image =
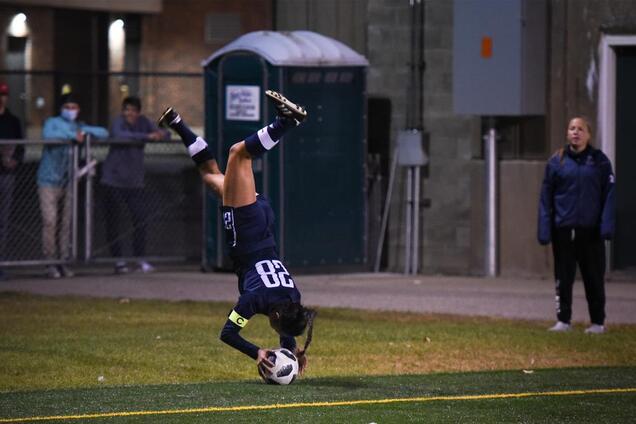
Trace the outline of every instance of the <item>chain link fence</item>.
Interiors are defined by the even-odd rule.
[[[92,262],[139,261],[173,261],[200,260],[202,248],[202,188],[198,173],[180,143],[169,141],[147,143],[118,140],[95,141],[88,138],[83,145],[62,141],[38,140],[0,140],[0,150],[24,149],[24,159],[9,172],[0,173],[0,266],[66,263],[79,261]],[[143,176],[143,185],[133,190],[118,190],[103,183],[103,165],[109,151],[114,148],[140,149],[144,155],[143,168],[135,171]],[[38,175],[46,150],[52,150],[67,156],[67,166],[60,184],[56,186],[40,186]]]
[[[1,167],[0,178],[1,191],[0,207],[0,265],[16,264],[59,263],[72,260],[74,244],[73,210],[75,205],[74,194],[75,185],[71,182],[72,168],[75,163],[76,149],[67,142],[35,140],[0,140],[0,149],[5,166]],[[38,187],[38,173],[44,148],[51,152],[58,154],[64,158],[64,166],[59,175],[59,185]],[[7,166],[9,157],[17,157],[13,165]],[[15,156],[13,152],[21,152]]]
[[[60,113],[59,104],[62,86],[69,85],[80,106],[79,120],[110,129],[112,121],[121,113],[123,98],[133,95],[141,99],[142,113],[152,121],[168,106],[173,106],[182,113],[192,128],[202,135],[204,124],[203,79],[201,73],[132,72],[76,72],[0,70],[0,78],[9,84],[8,108],[21,120],[25,140],[0,140],[0,152],[6,153],[17,148],[25,150],[22,162],[9,172],[0,166],[0,266],[58,264],[74,262],[159,261],[200,261],[202,256],[202,187],[199,176],[181,143],[176,141],[144,142],[111,139],[105,140],[88,139],[81,146],[67,141],[41,140],[44,120]],[[119,149],[135,149],[143,156],[142,168],[134,170],[142,182],[133,190],[122,190],[103,180],[104,164],[110,152]],[[64,150],[67,161],[65,179],[57,191],[38,188],[38,171],[45,151],[51,149]]]
[[[91,157],[98,162],[95,171],[87,180],[86,184],[92,186],[85,192],[93,195],[87,196],[85,228],[90,240],[85,246],[85,257],[100,261],[124,260],[131,261],[143,258],[147,260],[186,260],[200,257],[202,246],[202,198],[199,174],[181,144],[173,141],[143,143],[127,141],[108,140],[103,142],[94,141],[89,148]],[[129,171],[144,182],[141,186],[132,188],[114,186],[105,176],[105,166],[109,154],[121,149],[144,150],[143,169],[133,169]]]

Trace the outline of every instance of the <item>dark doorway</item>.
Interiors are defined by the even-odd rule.
[[[78,10],[56,9],[55,14],[54,49],[54,58],[56,73],[55,83],[56,91],[56,100],[54,114],[57,114],[63,84],[70,84],[73,92],[79,101],[81,110],[80,118],[91,124],[107,125],[109,120],[108,113],[108,79],[102,74],[109,69],[108,62],[108,36],[109,14],[102,12],[82,11]]]
[[[617,57],[616,96],[616,156],[615,171],[617,176],[616,185],[616,235],[614,243],[613,268],[619,270],[636,270],[636,167],[632,165],[636,156],[636,121],[635,117],[636,105],[636,46],[616,48]]]
[[[8,106],[12,113],[19,117],[24,126],[25,122],[25,101],[26,83],[24,73],[20,72],[25,70],[25,56],[27,37],[19,37],[7,36],[7,50],[4,62],[6,69],[18,71],[14,74],[9,74],[4,78],[10,89],[10,94]]]

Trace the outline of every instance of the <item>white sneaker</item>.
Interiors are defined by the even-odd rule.
[[[145,261],[141,261],[139,262],[140,270],[141,272],[146,273],[154,272],[156,268],[149,263]]]
[[[50,278],[54,279],[58,279],[62,277],[62,276],[57,266],[53,265],[51,265],[46,267],[47,275]]]
[[[74,272],[67,267],[63,265],[59,265],[58,268],[58,270],[61,276],[70,278],[75,276]]]
[[[606,332],[604,325],[593,324],[585,330],[586,335],[587,334],[602,334]]]
[[[566,332],[571,330],[571,325],[560,321],[556,321],[558,322],[553,326],[548,329],[548,331],[557,332]]]
[[[125,261],[119,261],[117,262],[116,263],[114,269],[115,274],[125,274],[129,272],[130,271]]]

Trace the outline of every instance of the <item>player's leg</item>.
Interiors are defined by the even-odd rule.
[[[254,178],[252,167],[252,159],[260,156],[275,147],[283,136],[290,130],[296,127],[306,118],[307,114],[305,110],[278,93],[269,90],[265,93],[275,105],[278,115],[272,123],[247,137],[242,141],[233,145],[230,149],[223,191],[223,206],[239,207],[248,205],[256,201],[256,194]]]
[[[252,167],[252,156],[247,150],[245,140],[235,144],[230,148],[229,153],[223,189],[223,206],[240,207],[252,204],[256,201],[256,195],[255,182]]]
[[[223,191],[223,206],[239,207],[251,204],[256,201],[256,192],[255,183],[252,166],[252,159],[258,157],[264,153],[272,149],[277,145],[279,140],[289,127],[283,123],[283,120],[277,117],[273,123],[250,135],[245,140],[235,144],[230,148],[226,170]],[[293,123],[293,127],[297,126]]]
[[[159,125],[173,129],[180,137],[188,150],[188,152],[198,168],[202,179],[206,186],[210,187],[219,198],[223,196],[224,174],[220,171],[212,150],[204,139],[196,135],[185,123],[180,115],[171,107],[168,107],[158,121]]]

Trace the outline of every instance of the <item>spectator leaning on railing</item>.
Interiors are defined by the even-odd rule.
[[[70,177],[70,144],[44,144],[42,155],[37,174],[37,180],[43,228],[42,236],[43,252],[46,259],[68,259],[70,255],[71,194],[67,190]],[[105,128],[96,126],[89,126],[77,120],[80,109],[78,102],[71,92],[62,95],[60,115],[48,118],[45,122],[42,134],[42,139],[67,140],[82,143],[87,133],[97,138],[108,138],[108,132]],[[51,265],[46,268],[50,278],[70,277],[74,274],[64,265],[55,266]],[[61,211],[61,216],[58,216],[60,203],[62,204]]]
[[[24,157],[24,147],[21,145],[0,145],[0,260],[4,259],[8,256],[7,247],[7,240],[9,228],[9,218],[12,205],[15,179],[15,174]],[[9,86],[5,83],[0,83],[0,139],[22,139],[23,136],[21,123],[19,119],[11,113],[7,107],[9,92]],[[0,280],[7,279],[4,271],[0,268]]]
[[[125,273],[129,271],[127,263],[121,259],[122,251],[120,224],[122,220],[122,208],[124,204],[128,210],[132,219],[133,229],[133,254],[138,260],[139,269],[143,272],[152,272],[155,268],[144,260],[146,243],[146,231],[148,211],[143,194],[144,184],[144,155],[145,141],[168,140],[171,136],[167,130],[158,128],[158,126],[141,113],[142,106],[139,98],[132,96],[124,99],[122,105],[122,113],[115,118],[111,127],[111,137],[116,140],[110,145],[108,154],[103,164],[101,182],[106,207],[102,208],[106,227],[107,240],[113,257],[120,258],[115,265],[115,273]],[[117,143],[124,140],[136,141],[140,143]]]

